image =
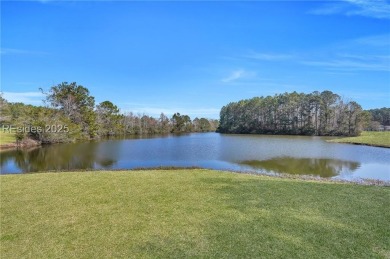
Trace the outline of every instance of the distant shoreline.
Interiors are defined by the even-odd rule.
[[[390,148],[390,146],[383,145],[377,144],[362,143],[358,142],[350,142],[334,141],[328,140],[327,142],[331,143],[348,144],[364,146],[376,147],[385,148]]]
[[[377,186],[381,186],[390,187],[390,181],[370,179],[352,179],[350,180],[334,178],[327,178],[318,176],[308,175],[299,175],[284,173],[273,174],[269,174],[257,173],[249,171],[222,170],[212,169],[194,166],[189,167],[171,166],[160,166],[158,167],[139,167],[131,169],[120,168],[116,169],[86,169],[58,170],[54,170],[31,172],[25,172],[16,174],[10,173],[5,173],[0,175],[0,176],[11,175],[22,175],[41,174],[45,174],[74,173],[90,173],[97,172],[95,173],[106,172],[124,172],[155,171],[165,171],[196,170],[203,170],[227,173],[258,176],[262,177],[294,180],[306,182],[336,183],[345,184],[360,185]]]
[[[346,144],[363,145],[377,147],[386,148],[390,148],[390,131],[377,132],[371,131],[363,131],[360,136],[352,137],[347,137],[330,140],[326,141],[332,143],[342,143]]]
[[[326,140],[326,142],[333,143],[360,145],[375,147],[386,148],[390,148],[390,131],[379,132],[367,131],[363,131],[360,136],[352,137],[343,137],[335,139],[330,140]],[[32,139],[25,139],[19,143],[15,142],[0,144],[0,151],[21,148],[26,148],[42,146],[40,142]],[[271,136],[269,135],[276,136],[285,136],[285,134],[250,134],[234,133],[240,135],[248,135]],[[309,136],[307,135],[287,135],[290,136]],[[223,134],[233,134],[231,133],[220,133]],[[143,136],[141,135],[130,135],[133,136]],[[317,136],[320,137],[328,137],[326,136]],[[209,133],[208,131],[203,133]],[[160,135],[159,133],[154,135]],[[195,133],[200,133],[198,132],[192,132]],[[54,143],[47,143],[50,144],[54,144]],[[62,143],[55,143],[58,144]]]

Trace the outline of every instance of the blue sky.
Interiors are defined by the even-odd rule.
[[[229,102],[252,97],[293,91],[304,92],[331,90],[349,100],[355,100],[366,109],[390,106],[390,5],[388,1],[352,0],[322,2],[323,1],[249,1],[245,2],[223,1],[11,1],[1,1],[1,90],[7,100],[41,105],[43,96],[38,92],[40,87],[47,90],[53,85],[66,81],[75,82],[88,88],[98,103],[107,100],[113,101],[123,112],[145,113],[156,117],[161,111],[171,116],[174,112],[217,119],[221,107]]]

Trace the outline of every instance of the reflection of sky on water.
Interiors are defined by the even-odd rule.
[[[390,149],[343,144],[327,143],[324,138],[318,137],[285,136],[243,135],[225,135],[213,133],[189,134],[178,136],[157,136],[146,138],[114,139],[97,142],[88,142],[52,145],[42,147],[31,150],[16,150],[4,151],[0,153],[1,173],[14,173],[56,170],[93,169],[128,169],[144,167],[175,166],[192,166],[223,170],[248,171],[262,173],[280,173],[319,175],[326,177],[334,177],[346,179],[366,178],[386,180],[390,181]]]
[[[353,172],[341,172],[340,175],[336,176],[335,178],[345,179],[348,180],[352,180],[361,178],[364,179],[364,178],[369,179],[376,179],[386,181],[390,181],[390,166],[386,164],[367,163],[362,166],[357,171]]]

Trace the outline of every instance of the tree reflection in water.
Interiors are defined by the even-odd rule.
[[[111,153],[106,151],[104,155],[99,155],[99,143],[95,142],[86,142],[84,143],[78,143],[44,146],[40,148],[28,149],[22,149],[7,151],[1,153],[0,165],[3,166],[9,162],[13,162],[21,171],[26,172],[48,171],[52,171],[82,169],[102,168],[104,169],[111,168],[116,163],[115,156],[115,152]]]
[[[273,173],[301,174],[304,175],[312,175],[324,177],[333,177],[338,175],[343,172],[347,171],[352,172],[360,167],[360,163],[356,162],[346,161],[334,159],[310,158],[279,157],[267,160],[252,160],[244,161],[240,162],[240,164],[249,166],[256,169],[262,169],[268,172]]]

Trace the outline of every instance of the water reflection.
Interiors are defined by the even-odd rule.
[[[264,170],[268,173],[282,173],[291,174],[312,175],[324,177],[332,177],[337,176],[343,173],[353,172],[360,167],[360,163],[333,159],[309,158],[280,157],[279,157],[275,158],[261,161],[257,160],[252,160],[242,161],[240,164],[249,166],[253,168]]]
[[[325,142],[326,138],[316,137],[282,136],[250,135],[231,135],[212,133],[193,134],[137,137],[118,138],[92,142],[50,145],[28,150],[7,150],[0,152],[0,159],[1,173],[19,173],[57,170],[61,171],[79,169],[130,169],[142,167],[176,166],[181,167],[202,167],[211,169],[240,171],[247,170],[257,173],[268,172],[316,175],[324,177],[335,177],[345,179],[368,178],[390,181],[390,149],[331,143]]]
[[[102,154],[99,154],[99,143],[95,142],[87,142],[83,143],[79,143],[56,145],[50,145],[32,149],[21,149],[4,152],[1,153],[0,163],[2,167],[6,167],[6,165],[11,163],[17,166],[22,172],[33,172],[40,171],[84,169],[101,168],[112,168],[116,161],[115,157],[118,155],[115,149],[110,149],[109,145]],[[10,173],[17,171],[11,169]]]

